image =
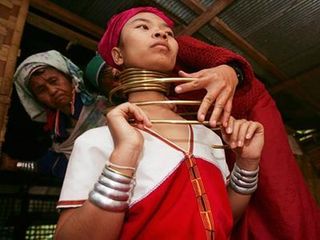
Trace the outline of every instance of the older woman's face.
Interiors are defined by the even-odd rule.
[[[178,45],[173,35],[172,29],[159,17],[154,14],[146,12],[142,12],[131,18],[125,25],[121,33],[121,37],[119,46],[120,62],[115,61],[118,65],[123,65],[124,68],[133,67],[165,72],[170,71],[174,68],[178,49]]]
[[[40,73],[35,74],[30,78],[29,85],[30,90],[34,94],[38,101],[52,109],[58,109],[64,111],[70,109],[70,104],[72,100],[73,92],[72,94],[73,88],[71,81],[67,79],[65,75],[59,71],[53,68],[47,68],[40,70]]]

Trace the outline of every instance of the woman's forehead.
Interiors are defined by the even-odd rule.
[[[125,25],[129,24],[127,25],[133,24],[137,22],[157,23],[159,23],[166,27],[169,27],[167,23],[160,17],[153,13],[147,12],[140,12],[129,19],[127,23]]]
[[[30,82],[35,79],[40,79],[40,78],[44,80],[48,80],[49,78],[56,77],[65,76],[62,72],[53,67],[50,66],[45,68],[40,69],[32,74],[30,78]]]

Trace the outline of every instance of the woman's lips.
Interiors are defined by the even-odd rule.
[[[159,48],[169,50],[168,44],[167,44],[163,42],[158,42],[153,44],[152,43],[151,48]]]

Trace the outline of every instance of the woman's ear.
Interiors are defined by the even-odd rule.
[[[112,48],[111,52],[113,60],[114,61],[116,65],[120,66],[124,63],[120,48],[116,47]]]

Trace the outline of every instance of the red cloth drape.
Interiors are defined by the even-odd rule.
[[[234,230],[232,239],[300,239],[312,240],[317,239],[320,234],[320,211],[306,185],[289,146],[286,132],[279,112],[273,100],[261,82],[256,79],[249,63],[242,57],[226,49],[209,45],[193,38],[188,36],[182,36],[177,38],[179,45],[179,50],[176,70],[182,69],[187,72],[194,72],[199,70],[216,66],[226,63],[237,62],[243,70],[245,75],[245,81],[242,86],[237,91],[234,97],[232,115],[238,118],[244,118],[261,122],[264,126],[265,130],[265,144],[260,164],[260,174],[258,190],[253,195],[250,203],[243,217]],[[188,97],[199,97],[200,93],[188,93]],[[228,161],[232,162],[231,157]]]

